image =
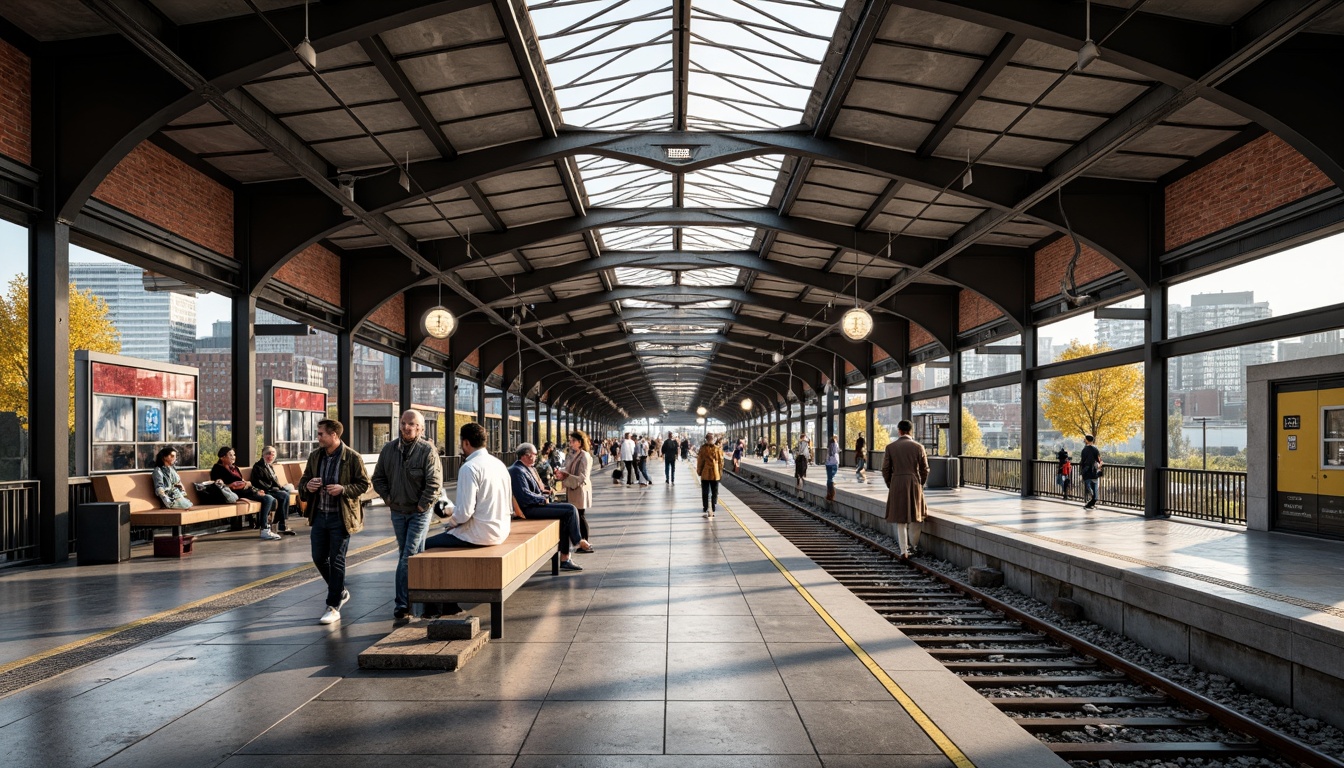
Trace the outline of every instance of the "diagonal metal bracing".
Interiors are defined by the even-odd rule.
[[[221,94],[214,90],[205,78],[175,52],[171,46],[154,32],[171,37],[171,30],[159,25],[153,32],[139,23],[145,12],[130,12],[110,0],[83,0],[86,4],[151,59],[189,88],[200,90],[211,105],[246,133],[294,169],[314,188],[334,202],[344,206],[362,223],[419,268],[434,274],[439,272],[439,266],[420,254],[412,238],[386,216],[370,213],[346,197],[328,178],[325,163],[318,163],[316,154],[278,121],[241,91]],[[502,326],[508,326],[493,310],[467,293],[459,290],[455,282],[449,286],[459,292],[481,312]],[[519,340],[543,355],[550,354],[530,339],[518,334]],[[349,318],[352,328],[361,324],[364,318]]]
[[[942,252],[927,263],[896,278],[873,305],[881,302],[945,263],[997,227],[1025,212],[1056,219],[1044,206],[1045,201],[1100,160],[1200,96],[1207,96],[1218,84],[1284,42],[1313,19],[1338,4],[1339,0],[1302,1],[1266,4],[1241,22],[1233,39],[1240,47],[1204,37],[1208,30],[1190,30],[1193,38],[1210,42],[1207,49],[1191,49],[1204,68],[1193,79],[1173,75],[1173,70],[1159,69],[1159,74],[1178,83],[1156,86],[1051,164],[1045,172],[1046,181],[1007,210],[987,210],[955,234]],[[1036,39],[1068,37],[1058,29],[1058,16],[1045,23],[1043,3],[1033,0],[1009,5],[981,0],[898,0],[904,4],[998,28]],[[1134,41],[1134,28],[1156,27],[1168,35],[1176,28],[1186,30],[1194,24],[1137,14],[1129,20],[1114,45],[1125,51],[1125,45],[1143,45],[1147,56],[1182,55],[1177,48],[1158,52],[1147,49],[1154,41]],[[1135,235],[1135,252],[1121,254],[1118,262],[1136,283],[1145,286],[1150,278],[1147,238]],[[1128,67],[1128,55],[1121,54],[1117,63]],[[1065,23],[1074,31],[1077,19],[1067,18]],[[1011,10],[1017,17],[995,16]],[[1067,49],[1076,41],[1062,45]]]

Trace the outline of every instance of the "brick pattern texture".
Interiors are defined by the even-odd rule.
[[[1274,134],[1266,134],[1170,185],[1165,190],[1166,227],[1165,248],[1170,250],[1333,186],[1329,180],[1314,164]]]
[[[909,324],[908,339],[908,350],[915,350],[920,348],[935,341],[934,336],[921,326],[912,322]]]
[[[275,274],[275,279],[299,290],[336,306],[341,306],[341,278],[339,257],[328,249],[319,244],[313,244],[290,259]]]
[[[982,295],[967,289],[962,289],[959,294],[959,332],[965,332],[1000,318],[1003,314],[995,305]]]
[[[398,294],[369,315],[369,321],[385,329],[404,335],[406,334],[404,295]]]
[[[1060,294],[1060,288],[1067,265],[1073,253],[1072,239],[1064,235],[1035,252],[1035,301],[1041,301]],[[1119,267],[1097,251],[1084,244],[1075,270],[1075,280],[1079,286],[1119,271]]]
[[[234,257],[234,207],[232,191],[146,140],[135,148],[102,181],[94,192],[95,198],[224,256]]]
[[[0,40],[0,153],[25,164],[31,164],[31,63],[26,55],[5,41]]]
[[[878,345],[874,344],[872,347],[872,359],[874,363],[890,358],[890,354]]]
[[[479,354],[479,350],[472,350],[466,357],[463,362],[476,368],[479,369],[480,363]]]
[[[435,350],[441,354],[449,356],[451,352],[451,338],[447,339],[440,339],[428,337],[425,342],[425,346]]]

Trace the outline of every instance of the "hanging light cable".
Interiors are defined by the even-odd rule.
[[[309,25],[308,2],[305,0],[304,7],[304,36],[302,40],[294,49],[295,54],[311,68],[316,70],[317,66],[317,55],[315,49],[311,43],[309,36]]]

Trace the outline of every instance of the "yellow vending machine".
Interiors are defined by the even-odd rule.
[[[1338,380],[1330,381],[1309,380],[1276,383],[1275,387],[1276,429],[1275,487],[1276,493],[1274,529],[1279,530],[1344,538],[1344,388]]]

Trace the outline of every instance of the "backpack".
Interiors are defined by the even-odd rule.
[[[229,504],[238,502],[238,495],[227,487],[213,482],[199,482],[193,484],[198,496],[204,504]]]

